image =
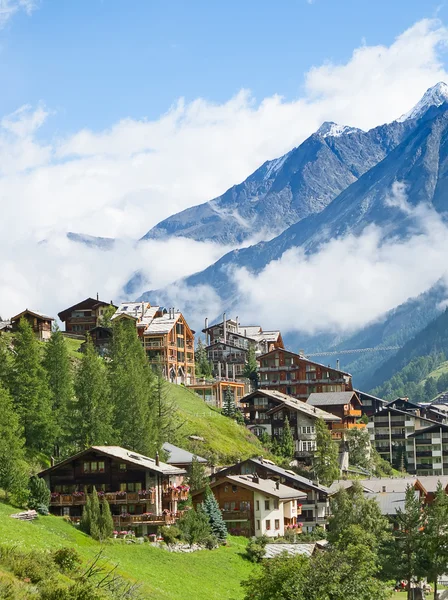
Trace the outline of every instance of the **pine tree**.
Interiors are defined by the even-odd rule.
[[[222,412],[226,417],[234,418],[236,410],[234,398],[234,394],[229,386],[227,386],[224,395],[223,407]]]
[[[192,462],[190,467],[190,471],[188,479],[189,486],[191,491],[194,491],[202,489],[205,486],[207,479],[204,465],[198,461],[198,457],[193,456]]]
[[[252,391],[258,390],[258,364],[257,362],[255,348],[253,344],[250,344],[246,363],[243,372],[243,376],[250,380]]]
[[[57,427],[56,430],[55,455],[60,456],[60,449],[70,434],[68,429],[69,417],[69,413],[73,399],[74,394],[73,385],[73,376],[67,346],[64,337],[56,325],[49,341],[45,346],[43,365],[47,373],[49,385],[52,397],[52,407]]]
[[[448,519],[448,498],[440,481],[439,480],[432,504],[425,505],[425,525],[423,531],[423,545],[427,562],[427,572],[428,580],[434,583],[434,600],[438,598],[437,590],[438,588],[438,578],[442,575],[448,572],[448,531],[447,527]]]
[[[340,470],[338,460],[339,452],[337,443],[332,440],[331,434],[322,418],[316,421],[316,451],[314,457],[314,470],[319,481],[325,485],[330,485],[338,478]]]
[[[51,393],[46,372],[41,363],[39,343],[35,337],[30,324],[23,318],[19,322],[18,330],[15,337],[14,348],[13,372],[10,389],[24,431],[26,446],[32,449],[41,450],[48,453],[52,452],[55,440],[56,426],[51,404]]]
[[[208,518],[212,534],[215,535],[220,542],[224,542],[227,537],[227,528],[222,516],[222,514],[217,501],[209,485],[207,485],[205,492],[205,496],[202,508]]]
[[[29,481],[29,493],[28,506],[30,509],[34,509],[41,514],[48,514],[48,510],[51,496],[50,491],[44,479],[37,476],[32,476]]]
[[[89,535],[91,530],[91,504],[92,504],[90,495],[86,495],[86,502],[83,508],[82,515],[80,523],[80,530]]]
[[[90,533],[91,537],[97,540],[101,540],[101,512],[99,499],[98,494],[94,486],[91,496],[90,511]]]
[[[280,444],[281,452],[282,456],[288,459],[292,459],[294,455],[294,440],[290,426],[288,417],[286,415],[284,422]]]
[[[199,378],[212,379],[212,366],[208,359],[206,350],[203,344],[201,339],[199,339],[197,347],[195,354],[195,376]]]
[[[18,415],[14,409],[12,398],[6,389],[0,385],[0,488],[4,490],[7,499],[11,496],[14,502],[21,504],[26,500],[28,493],[28,466],[25,460],[23,429],[20,424]]]
[[[113,411],[110,396],[110,391],[107,374],[107,370],[103,359],[97,355],[89,337],[87,341],[83,355],[75,377],[76,408],[73,420],[73,437],[76,441],[78,448],[86,448],[93,445],[111,444],[113,437],[112,421]]]
[[[200,543],[205,541],[207,537],[211,534],[211,530],[208,517],[200,507],[188,510],[178,522],[177,525],[181,531],[183,539],[191,546],[196,543]]]
[[[156,377],[148,362],[142,345],[137,335],[135,324],[128,320],[114,320],[113,325],[113,339],[110,368],[110,378],[115,418],[114,424],[119,445],[129,448],[147,455],[154,455],[163,442],[159,426],[158,409],[156,394]]]
[[[104,497],[101,506],[101,513],[100,517],[99,524],[100,539],[103,540],[112,537],[114,529],[114,525],[109,503]]]

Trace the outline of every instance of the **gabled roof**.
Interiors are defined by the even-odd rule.
[[[313,361],[309,359],[305,356],[301,354],[298,354],[284,348],[277,348],[265,354],[258,357],[258,360],[262,360],[270,356],[275,353],[279,352],[283,352],[294,356],[301,360],[306,362],[310,364],[318,366],[326,370],[340,373],[349,377],[352,377],[350,373],[345,372],[339,369]]]
[[[390,406],[394,407],[395,403],[401,402],[405,404],[405,405],[416,409],[420,409],[421,408],[419,404],[413,402],[406,398],[400,397],[388,402],[386,405],[386,407]]]
[[[117,319],[119,317],[127,316],[132,318],[137,319],[141,318],[150,305],[148,302],[122,302],[119,306],[114,314],[111,318],[111,320]]]
[[[303,402],[283,393],[274,391],[266,390],[262,390],[266,392],[266,395],[276,400],[280,400],[282,403],[266,412],[268,414],[272,414],[286,407],[316,419],[322,419],[328,422],[338,422],[342,419],[317,407],[308,405],[306,402]],[[275,396],[271,393],[274,392]]]
[[[227,481],[232,484],[257,492],[285,501],[296,499],[306,498],[306,494],[300,491],[274,481],[269,479],[258,478],[251,475],[229,475],[214,482],[210,485],[213,488],[223,483],[223,481]]]
[[[162,447],[165,452],[169,455],[168,460],[167,459],[168,464],[179,464],[190,465],[193,461],[194,456],[199,463],[208,463],[207,459],[206,459],[174,445],[167,442],[165,442]]]
[[[369,499],[374,499],[378,504],[382,515],[387,516],[395,516],[398,509],[404,510],[405,506],[406,492],[388,492],[386,493],[366,493],[365,497]]]
[[[69,316],[71,312],[79,307],[83,307],[89,310],[97,307],[98,306],[108,306],[112,305],[115,308],[118,308],[110,302],[105,302],[89,297],[84,300],[62,311],[58,314],[59,319],[64,323]]]
[[[70,457],[59,463],[39,473],[40,476],[55,471],[60,467],[93,451],[103,455],[118,459],[130,464],[136,465],[145,469],[157,472],[166,475],[170,475],[185,474],[185,470],[173,466],[159,461],[159,465],[157,465],[155,459],[150,458],[133,451],[117,446],[91,446],[91,447]]]
[[[408,486],[414,486],[417,480],[416,476],[409,476],[405,477],[371,478],[359,480],[359,483],[364,486],[369,488],[374,493],[404,493]],[[382,491],[385,487],[385,492]]]
[[[301,485],[308,489],[308,488],[323,493],[329,493],[329,488],[297,474],[293,471],[285,469],[268,460],[261,458],[250,458],[241,462],[240,465],[247,463],[251,463],[265,468],[274,474],[284,478],[287,480],[292,482],[297,485]],[[218,478],[235,467],[235,464],[214,474],[214,477]]]
[[[424,435],[428,433],[431,433],[436,431],[440,431],[441,428],[444,432],[448,431],[448,424],[438,423],[431,425],[431,426],[420,429],[407,436],[408,438],[419,437],[420,435]]]
[[[444,489],[446,489],[448,485],[448,476],[444,476],[440,475],[441,476],[417,476],[417,485],[420,484],[420,486],[424,491],[426,493],[434,493],[437,489],[438,483],[440,481]]]
[[[354,390],[358,395],[361,400],[361,396],[365,396],[366,398],[374,400],[380,402],[384,405],[388,405],[388,401],[381,398],[375,396],[369,393],[362,391],[358,389],[354,389]]]
[[[11,323],[12,323],[20,319],[23,315],[28,314],[44,320],[49,320],[53,322],[54,318],[46,315],[37,311],[33,311],[28,309],[26,309],[17,315],[11,318]]]
[[[345,480],[337,480],[333,482],[329,488],[330,495],[334,495],[342,489],[347,490],[351,488],[356,480],[350,479]],[[373,492],[373,490],[368,487],[359,481],[358,481],[363,489],[364,493],[369,492]]]
[[[440,425],[440,423],[426,417],[422,417],[421,415],[417,415],[411,412],[406,412],[406,411],[389,406],[385,406],[375,412],[370,418],[371,419],[376,416],[380,416],[387,413],[387,412],[391,412],[404,415],[413,418],[419,419],[428,423]]]
[[[354,396],[356,400],[361,406],[361,402],[355,391],[348,391],[346,392],[331,392],[311,393],[306,402],[312,406],[328,406],[345,405],[349,404]]]

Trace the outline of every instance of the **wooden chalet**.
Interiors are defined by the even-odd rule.
[[[211,487],[221,510],[229,532],[235,535],[254,536],[258,537],[264,535],[271,537],[283,536],[287,527],[295,527],[300,534],[302,525],[297,521],[301,513],[300,501],[307,497],[304,493],[282,484],[278,481],[263,479],[254,474],[252,475],[230,475],[224,476],[211,483]],[[203,502],[205,494],[203,490],[193,493],[193,501],[196,506]]]
[[[236,407],[240,407],[244,396],[249,387],[247,380],[242,379],[237,381],[221,379],[220,379],[210,381],[204,380],[196,380],[194,383],[186,386],[200,396],[205,402],[219,408],[223,407],[225,394],[227,389],[231,390]]]
[[[331,423],[330,428],[334,439],[343,439],[343,435],[345,431],[353,429],[366,429],[366,423],[358,422],[362,414],[362,404],[356,392],[354,391],[346,391],[344,392],[331,392],[313,393],[308,397],[307,404],[313,407],[317,407],[338,417],[341,421]]]
[[[123,318],[133,320],[149,361],[155,367],[160,368],[165,378],[173,383],[189,385],[195,382],[194,332],[189,326],[185,318],[181,312],[172,308],[167,308],[156,306],[151,306],[149,302],[123,302],[113,316],[112,320]]]
[[[353,391],[352,378],[349,373],[314,362],[299,354],[294,353],[283,348],[278,348],[259,357],[259,389],[267,389],[276,390],[293,397],[306,401],[311,393],[319,393]]]
[[[317,526],[326,528],[330,509],[329,498],[329,488],[311,480],[299,475],[291,470],[284,469],[269,460],[259,457],[257,458],[251,458],[220,470],[211,476],[211,482],[218,481],[223,477],[230,475],[252,475],[256,474],[260,479],[268,479],[282,484],[300,492],[304,495],[300,502],[302,505],[301,510],[300,521],[303,522],[303,529],[308,532],[313,530]]]
[[[96,350],[99,355],[104,357],[109,354],[113,336],[112,328],[108,327],[101,326],[97,326],[92,329],[89,332],[90,339]],[[88,342],[84,342],[80,347],[81,351],[84,351],[85,345]]]
[[[100,320],[105,310],[111,306],[118,308],[111,303],[105,302],[90,297],[58,313],[59,318],[65,325],[65,331],[72,334],[85,335],[100,324]]]
[[[80,519],[87,495],[95,488],[100,496],[109,502],[114,522],[117,529],[123,530],[134,529],[138,535],[155,532],[158,526],[173,523],[179,515],[177,502],[188,498],[188,486],[183,485],[185,470],[161,462],[158,457],[152,459],[131,450],[115,446],[93,446],[39,473],[46,482],[51,492],[50,510],[54,515],[67,516],[76,521]]]
[[[380,410],[388,404],[388,401],[377,397],[370,394],[357,389],[355,390],[361,402],[361,409],[363,416],[364,414],[368,417],[372,416],[376,411]]]
[[[52,324],[55,319],[39,312],[27,309],[10,319],[10,331],[17,331],[20,321],[22,318],[28,321],[32,328],[35,335],[39,341],[46,341],[50,339],[52,330]]]

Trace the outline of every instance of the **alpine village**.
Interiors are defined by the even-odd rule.
[[[280,598],[388,598],[395,594],[419,599],[442,585],[448,568],[448,395],[442,378],[432,397],[419,402],[406,397],[384,398],[357,388],[350,374],[341,369],[338,357],[334,365],[325,365],[299,351],[286,348],[280,331],[242,322],[225,314],[211,322],[206,318],[201,332],[194,332],[181,310],[142,302],[106,302],[95,295],[61,309],[56,318],[28,308],[0,323],[0,398],[2,409],[0,444],[0,512],[1,598],[102,598],[115,593],[117,598],[234,598],[262,598],[261,590],[286,589],[297,576],[307,595],[284,595]],[[207,578],[204,595],[197,591],[198,577]],[[73,583],[59,587],[57,571]],[[18,587],[7,580],[13,574],[21,581]],[[330,584],[338,587],[336,597],[327,591]]]

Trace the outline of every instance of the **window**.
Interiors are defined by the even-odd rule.
[[[257,530],[260,530],[260,520],[257,520]]]
[[[125,463],[120,463],[119,468],[122,471],[126,471],[127,469],[127,464]]]
[[[131,514],[135,514],[135,505],[131,504],[129,505],[128,506],[128,512]]]
[[[83,469],[84,473],[89,473],[90,471],[90,463],[88,462],[84,462]]]
[[[276,530],[280,529],[280,521],[281,520],[277,519],[275,521],[275,528]]]
[[[229,511],[230,509],[230,503],[228,502],[224,502],[224,511]]]
[[[270,530],[271,528],[271,524],[270,520],[266,520],[266,530]]]
[[[84,462],[83,465],[83,469],[84,473],[88,473],[103,472],[105,471],[105,465],[104,461],[94,461],[90,462]]]
[[[126,483],[120,483],[120,491],[124,491],[125,492],[127,488],[126,487]]]
[[[265,500],[265,510],[270,510],[270,500]]]
[[[238,489],[239,488],[235,485],[232,485],[232,493],[237,493]]]
[[[131,482],[127,484],[127,491],[132,492],[136,491],[135,490],[135,484]]]
[[[260,509],[260,503],[258,499],[256,502],[256,510],[259,511]]]
[[[63,507],[63,516],[70,516],[70,507]]]
[[[274,499],[274,509],[278,509],[279,507],[279,501],[278,499]]]
[[[240,504],[240,510],[243,511],[250,511],[250,502],[248,501],[241,501]]]

